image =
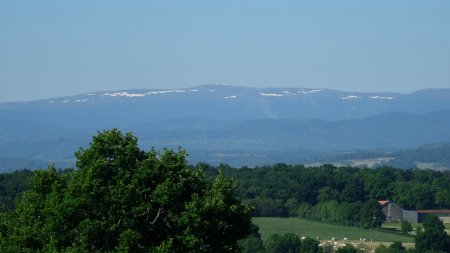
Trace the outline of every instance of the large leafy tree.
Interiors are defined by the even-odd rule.
[[[415,239],[416,249],[418,253],[423,253],[429,251],[440,251],[450,253],[450,236],[445,232],[445,228],[441,220],[437,216],[433,215],[428,215],[423,222],[424,231],[419,233],[418,234]]]
[[[380,227],[381,225],[385,219],[385,217],[377,201],[373,200],[369,200],[362,204],[359,214],[360,226],[366,228],[373,228]]]
[[[235,195],[235,188],[231,180],[220,173],[212,182],[205,179],[203,172],[200,168],[193,170],[187,166],[185,153],[181,150],[177,152],[166,150],[160,153],[153,150],[146,152],[138,148],[137,139],[131,133],[124,134],[115,129],[98,133],[93,139],[89,147],[76,152],[77,169],[68,177],[52,168],[37,172],[33,180],[31,189],[25,193],[16,211],[3,215],[3,227],[1,241],[3,251],[24,252],[55,251],[70,252],[235,252],[239,250],[237,241],[251,234],[251,209],[243,204]]]

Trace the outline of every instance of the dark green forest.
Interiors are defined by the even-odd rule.
[[[387,167],[375,169],[361,169],[350,167],[336,167],[332,165],[324,165],[320,167],[305,167],[301,165],[294,165],[278,164],[269,166],[250,168],[246,167],[234,168],[227,165],[222,165],[215,167],[204,164],[199,164],[195,166],[188,166],[191,170],[202,169],[207,179],[212,180],[221,170],[223,174],[232,178],[236,187],[236,192],[240,198],[251,201],[256,200],[269,200],[284,207],[277,209],[276,213],[259,213],[257,209],[254,215],[259,216],[296,216],[296,210],[289,208],[290,204],[309,204],[314,206],[321,202],[334,201],[342,203],[364,202],[374,200],[389,199],[399,204],[405,208],[414,209],[450,209],[450,171],[441,171],[410,169],[406,170]],[[22,170],[11,173],[0,174],[0,197],[2,202],[10,206],[13,199],[28,188],[32,177],[36,172],[28,170]],[[59,172],[71,174],[73,170],[67,169]]]
[[[450,209],[450,171],[445,172],[428,170],[409,170],[386,167],[375,169],[361,169],[349,167],[337,167],[330,165],[324,165],[320,167],[305,167],[301,165],[293,165],[279,164],[270,166],[251,168],[235,168],[225,165],[214,167],[203,164],[207,175],[212,178],[220,171],[234,179],[237,186],[237,192],[241,198],[255,206],[254,216],[296,216],[344,225],[356,225],[369,228],[378,224],[365,224],[364,216],[380,215],[376,210],[374,214],[360,212],[370,212],[377,209],[377,200],[389,199],[408,209]],[[361,213],[353,213],[357,210]]]
[[[192,171],[203,170],[208,181],[213,180],[220,171],[225,175],[232,178],[236,187],[236,194],[249,205],[254,207],[253,216],[274,216],[279,217],[296,216],[326,222],[344,225],[353,225],[363,227],[377,227],[383,219],[378,207],[377,200],[389,199],[408,209],[450,209],[450,172],[446,171],[418,170],[409,170],[386,167],[375,169],[362,169],[347,167],[337,167],[330,165],[324,165],[320,167],[305,167],[301,165],[292,165],[280,164],[269,166],[250,168],[245,167],[235,168],[225,165],[214,167],[203,163],[196,166],[186,166]],[[0,197],[5,208],[12,208],[13,200],[29,187],[30,180],[35,172],[26,170],[10,173],[0,174]],[[66,170],[59,173],[71,175],[74,171]],[[373,216],[377,217],[377,221],[369,220]]]
[[[29,188],[30,183],[31,179],[35,172],[28,170],[21,170],[10,173],[6,173],[0,174],[0,202],[3,208],[7,208],[9,209],[13,208],[14,200],[18,197],[25,191]]]

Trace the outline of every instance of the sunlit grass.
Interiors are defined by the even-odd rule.
[[[406,242],[412,242],[415,240],[411,237],[403,236],[399,234],[392,233],[371,229],[363,229],[355,227],[340,226],[317,222],[309,221],[297,218],[281,218],[263,217],[253,218],[254,223],[259,226],[261,235],[263,239],[268,237],[272,234],[279,233],[294,233],[303,236],[315,238],[318,236],[322,240],[331,240],[331,238],[336,238],[336,240],[341,240],[345,238],[358,241],[362,238],[366,238],[366,241],[383,242],[391,242],[395,241]]]

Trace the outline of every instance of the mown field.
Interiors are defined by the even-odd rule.
[[[364,229],[353,227],[340,226],[304,220],[297,218],[283,218],[261,217],[256,217],[252,220],[259,226],[261,235],[264,240],[272,234],[279,233],[294,233],[300,236],[305,236],[315,238],[318,236],[322,240],[330,240],[334,237],[337,240],[341,240],[344,238],[354,241],[358,241],[362,238],[366,238],[367,243],[371,241],[378,242],[390,242],[399,241],[403,243],[413,243],[414,239],[411,237],[403,236],[398,234],[369,229]]]

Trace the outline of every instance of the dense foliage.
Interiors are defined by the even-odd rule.
[[[225,165],[213,167],[200,163],[196,168],[188,167],[193,173],[200,169],[205,169],[207,179],[213,181],[220,169],[225,175],[232,177],[237,185],[237,194],[250,205],[255,207],[253,216],[276,216],[280,217],[295,216],[330,223],[363,227],[378,227],[384,219],[376,200],[385,199],[390,199],[406,208],[417,209],[450,208],[450,172],[443,172],[427,170],[405,170],[386,167],[377,169],[361,169],[326,165],[319,167],[306,167],[299,165],[291,165],[279,164],[271,166],[251,168],[235,168]],[[29,170],[8,174],[1,174],[0,181],[1,197],[7,207],[11,207],[13,198],[25,188],[32,174]],[[152,151],[146,155],[157,156],[156,152]],[[81,159],[79,166],[83,168]],[[81,171],[73,175],[81,175]],[[183,159],[184,166],[188,170]]]
[[[361,169],[346,167],[337,167],[330,165],[325,165],[318,167],[305,167],[301,165],[292,165],[278,164],[271,166],[248,168],[244,167],[238,169],[223,165],[216,168],[205,165],[209,176],[213,177],[219,169],[234,179],[238,187],[237,191],[242,198],[256,206],[255,216],[299,216],[338,224],[367,226],[365,218],[373,214],[367,213],[377,209],[375,200],[389,199],[399,204],[405,208],[418,209],[443,209],[450,208],[450,171],[443,172],[428,170],[405,170],[386,167],[375,169]],[[376,211],[375,215],[378,220],[380,212]]]
[[[243,204],[235,195],[235,189],[231,180],[220,173],[211,181],[206,180],[201,170],[193,170],[187,166],[184,151],[175,152],[166,150],[160,154],[153,150],[146,152],[139,149],[136,138],[130,134],[123,135],[119,130],[103,131],[95,136],[87,149],[80,149],[76,154],[78,169],[70,174],[57,172],[54,168],[36,171],[29,189],[18,202],[15,210],[1,213],[0,220],[1,229],[0,252],[193,252],[239,252],[238,240],[245,238],[251,233],[251,209]]]
[[[402,244],[401,242],[395,242],[388,246],[387,248],[385,245],[381,244],[375,249],[375,253],[416,253],[415,249],[410,249],[406,250],[406,249]]]
[[[412,225],[408,222],[409,221],[404,220],[402,221],[401,222],[401,232],[406,235],[407,234],[408,234],[412,231],[413,231]]]
[[[33,172],[29,170],[14,171],[16,172],[0,174],[0,202],[4,208],[13,208],[14,200],[29,188],[30,183]]]
[[[204,168],[207,178],[211,180],[217,176],[219,169],[226,175],[232,177],[237,186],[236,190],[240,197],[249,201],[256,205],[255,216],[296,216],[302,204],[309,204],[314,206],[321,202],[335,201],[339,203],[347,203],[364,202],[374,200],[389,199],[399,204],[405,208],[416,209],[450,209],[450,171],[414,170],[408,170],[385,167],[377,169],[361,169],[346,167],[337,167],[330,165],[325,165],[318,167],[305,167],[301,165],[291,165],[279,164],[270,166],[251,168],[244,167],[240,168],[235,168],[225,165],[214,167],[204,164],[200,164],[196,167]],[[1,203],[11,205],[14,199],[28,188],[33,172],[28,170],[23,170],[10,173],[0,174],[0,197]]]
[[[353,202],[355,203],[331,201],[320,202],[314,206],[302,205],[298,215],[303,218],[341,225],[352,226],[358,226],[364,228],[373,228],[380,227],[385,218],[377,201],[373,200],[371,200],[364,202]]]
[[[424,253],[430,251],[440,251],[446,253],[450,253],[450,236],[445,232],[445,228],[441,220],[437,216],[433,215],[428,215],[423,222],[424,231],[419,231],[415,238],[415,242],[416,248],[417,253]]]
[[[298,235],[291,233],[286,233],[284,234],[272,234],[264,243],[265,249],[264,253],[318,253],[323,251],[319,246],[319,241],[313,239],[308,237],[301,240]]]
[[[288,233],[284,234],[274,234],[269,237],[264,243],[265,247],[265,252],[268,253],[295,253],[300,251],[301,243],[301,242],[300,238],[296,235],[292,233]]]

